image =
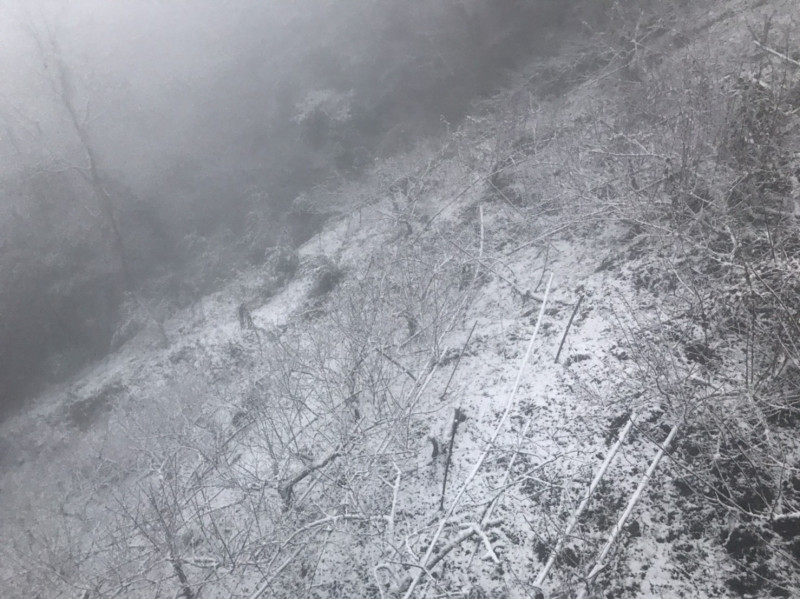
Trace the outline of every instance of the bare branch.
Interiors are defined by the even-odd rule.
[[[769,53],[797,67],[800,67],[800,62],[767,46],[756,39],[753,39],[753,43],[760,48]]]
[[[433,537],[421,562],[421,568],[414,576],[407,590],[404,595],[404,599],[410,599],[420,579],[424,569],[432,567],[431,560],[434,550],[443,530],[462,498],[482,467],[490,451],[495,445],[501,431],[504,427],[516,402],[516,397],[521,381],[523,373],[531,356],[533,349],[543,318],[552,282],[553,274],[549,278],[536,324],[527,349],[519,368],[512,390],[506,403],[505,410],[490,439],[444,516],[440,521],[438,528]],[[466,538],[475,533],[470,530]]]

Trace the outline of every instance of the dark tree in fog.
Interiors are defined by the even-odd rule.
[[[46,74],[47,80],[57,100],[62,106],[84,153],[85,164],[74,167],[91,187],[100,210],[105,224],[111,236],[112,245],[126,288],[132,288],[132,281],[125,248],[113,198],[104,185],[98,155],[89,130],[89,100],[85,109],[79,108],[75,77],[61,51],[56,34],[50,24],[44,23],[44,32],[37,30],[36,25],[30,24],[28,30],[40,54]]]

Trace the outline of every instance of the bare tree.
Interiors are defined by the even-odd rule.
[[[77,138],[83,155],[83,164],[74,167],[90,186],[97,202],[104,224],[110,234],[112,247],[127,290],[132,288],[132,279],[126,250],[113,197],[105,185],[96,143],[92,137],[89,122],[90,118],[89,101],[85,107],[81,107],[76,74],[68,63],[53,25],[43,16],[40,21],[41,25],[34,23],[31,16],[28,21],[21,24],[37,48],[45,73],[46,80],[57,101],[66,114],[69,125]]]

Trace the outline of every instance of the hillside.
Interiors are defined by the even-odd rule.
[[[459,127],[402,155],[377,162],[363,178],[307,198],[309,209],[337,215],[298,250],[277,246],[266,265],[251,268],[165,322],[151,321],[115,352],[71,380],[43,392],[28,409],[0,423],[0,594],[4,597],[336,598],[341,597],[614,597],[800,597],[800,300],[800,8],[791,0],[730,1],[673,7],[644,2],[641,13],[612,13],[611,34],[586,30],[553,55],[517,71],[509,88],[475,107]]]

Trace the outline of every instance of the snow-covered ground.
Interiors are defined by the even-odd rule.
[[[429,147],[379,166],[369,179],[339,194],[360,199],[338,204],[341,214],[299,250],[295,276],[275,289],[269,265],[242,273],[235,281],[164,323],[170,343],[165,347],[153,325],[95,366],[42,394],[24,411],[0,424],[0,531],[0,593],[5,597],[173,597],[182,591],[204,597],[430,597],[537,597],[536,580],[555,547],[560,553],[540,588],[546,597],[572,597],[585,591],[606,597],[740,597],[727,582],[736,568],[720,539],[733,531],[699,497],[682,492],[683,472],[667,451],[601,564],[598,555],[673,426],[685,424],[686,407],[736,383],[698,368],[682,341],[662,333],[676,311],[660,286],[671,258],[665,237],[636,223],[621,207],[626,197],[603,163],[621,134],[603,128],[631,116],[620,112],[609,70],[601,70],[557,100],[535,99],[533,84],[504,95],[433,149]],[[698,15],[707,26],[692,45],[659,45],[662,62],[674,46],[678,62],[712,35],[742,35],[748,21],[787,3],[770,2],[728,13]],[[581,513],[577,509],[632,413],[637,419]],[[684,402],[652,381],[680,381]],[[591,587],[584,585],[594,566],[602,566]],[[253,323],[242,321],[242,304]]]

